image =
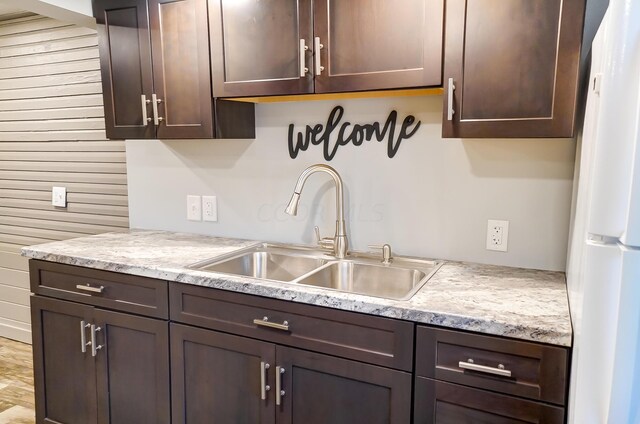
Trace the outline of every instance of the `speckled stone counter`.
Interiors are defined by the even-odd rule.
[[[430,280],[408,301],[391,300],[361,295],[344,293],[313,287],[187,269],[191,264],[256,244],[256,241],[241,240],[171,232],[132,230],[124,233],[111,233],[27,247],[22,250],[23,255],[31,258],[221,289],[315,305],[471,331],[563,346],[571,346],[572,333],[564,273],[457,262],[446,262]]]

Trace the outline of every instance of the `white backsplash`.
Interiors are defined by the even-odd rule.
[[[322,146],[311,146],[294,160],[289,157],[287,145],[288,124],[294,123],[299,131],[307,124],[325,123],[330,110],[338,103],[346,108],[343,120],[356,124],[384,122],[391,110],[397,110],[399,122],[410,113],[423,123],[414,137],[403,141],[396,156],[387,158],[387,142],[365,141],[362,146],[343,145],[329,164],[338,170],[344,180],[347,227],[352,249],[363,250],[370,244],[390,243],[395,253],[400,254],[552,270],[564,270],[565,266],[575,149],[575,141],[570,139],[441,139],[442,97],[434,96],[267,104],[256,105],[256,140],[128,140],[126,146],[131,228],[172,230],[251,239],[309,244],[313,242],[313,225],[319,225],[324,236],[334,234],[335,208],[333,181],[325,174],[312,175],[303,191],[298,218],[283,213],[300,172],[310,164],[323,163]],[[215,223],[186,221],[186,198],[188,194],[217,196],[219,221]],[[509,220],[509,252],[486,251],[485,246],[487,219]]]

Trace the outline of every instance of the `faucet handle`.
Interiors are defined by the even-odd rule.
[[[316,243],[322,248],[330,250],[334,249],[335,242],[335,238],[322,238],[320,234],[319,226],[315,226],[314,229],[316,239]]]
[[[389,264],[393,261],[391,250],[391,246],[388,244],[384,244],[382,245],[369,245],[368,247],[371,249],[377,249],[382,250],[382,256],[383,258],[382,263],[385,264]]]

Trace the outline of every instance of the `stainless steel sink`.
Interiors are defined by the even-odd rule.
[[[287,282],[292,281],[320,267],[328,262],[330,257],[315,254],[303,249],[287,248],[264,244],[253,248],[245,249],[240,252],[224,257],[206,261],[193,265],[192,268],[207,271]]]
[[[420,269],[405,267],[393,264],[387,265],[359,262],[348,260],[344,260],[329,263],[316,271],[296,281],[299,284],[308,285],[346,292],[398,300],[407,300],[413,296],[439,268],[441,264],[436,262],[429,263],[427,267]]]
[[[196,263],[190,267],[198,270],[271,280],[311,286],[396,300],[407,300],[417,292],[441,266],[442,262],[402,257],[396,257],[391,264],[383,264],[380,259],[370,254],[351,252],[347,259],[338,259],[319,250],[307,247],[288,245],[261,244],[231,254]]]

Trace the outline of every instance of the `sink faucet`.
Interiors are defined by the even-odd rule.
[[[336,186],[336,232],[334,238],[321,238],[317,226],[316,229],[316,236],[318,244],[325,249],[332,249],[336,257],[341,259],[346,257],[348,246],[348,242],[345,229],[344,210],[343,184],[340,176],[336,170],[328,165],[321,164],[317,164],[309,167],[303,171],[299,177],[295,187],[294,192],[285,211],[288,214],[293,216],[297,215],[298,206],[300,198],[300,194],[308,177],[312,174],[318,172],[323,172],[329,174],[333,179]]]

